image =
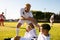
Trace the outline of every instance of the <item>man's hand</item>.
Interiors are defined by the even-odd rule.
[[[37,24],[37,23],[36,19],[35,19],[31,17],[28,17],[30,18],[26,18],[32,22],[32,23]]]
[[[22,16],[19,18],[22,20],[26,20],[26,18]]]
[[[37,24],[37,22],[34,18],[30,17],[26,18],[22,16],[21,17],[20,19],[23,20],[28,20],[35,24]]]

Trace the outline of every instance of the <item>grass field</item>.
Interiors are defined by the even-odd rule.
[[[16,28],[17,22],[5,22],[5,26],[3,27],[4,26],[0,26],[0,40],[4,40],[4,38],[6,38],[15,37],[16,33]],[[53,28],[52,26],[50,32],[51,38],[51,40],[60,40],[60,23],[54,23]],[[20,36],[24,36],[26,24],[23,24],[20,29],[20,33],[19,34]],[[37,34],[39,34],[37,27],[36,30]],[[38,23],[41,24],[43,23]],[[49,24],[49,23],[48,22],[48,24]]]

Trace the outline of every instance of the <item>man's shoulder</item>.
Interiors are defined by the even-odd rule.
[[[22,10],[24,10],[24,8],[19,9]]]
[[[21,8],[20,10],[21,12],[24,11],[24,8]]]

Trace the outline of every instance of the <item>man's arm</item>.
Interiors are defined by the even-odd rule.
[[[23,20],[28,20],[35,24],[37,24],[37,21],[32,17],[24,18],[26,17],[21,16],[20,19]]]
[[[35,19],[32,17],[27,18],[36,26],[39,28],[39,33],[40,31],[40,26],[37,22],[36,19]]]
[[[40,31],[40,26],[37,22],[36,19],[32,18],[34,17],[29,17],[27,18],[23,17],[20,19],[24,20],[28,20],[32,22],[33,24],[39,28],[39,33]]]
[[[27,20],[25,17],[21,16],[20,19],[23,20]]]
[[[3,14],[4,21],[6,18]]]
[[[30,18],[27,18],[28,21],[29,19],[32,23],[37,24],[36,18],[35,20],[33,17],[28,17]]]

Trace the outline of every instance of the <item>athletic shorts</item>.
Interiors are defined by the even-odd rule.
[[[4,20],[2,19],[0,19],[0,22],[4,22]]]
[[[22,24],[25,23],[29,24],[32,23],[31,21],[27,20],[20,20],[17,22]]]
[[[55,21],[54,20],[50,20],[51,23]]]

